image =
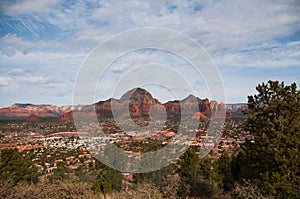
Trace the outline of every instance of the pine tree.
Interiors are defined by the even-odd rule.
[[[236,171],[235,176],[238,180],[245,179],[259,179],[262,185],[267,194],[274,195],[279,198],[293,198],[300,197],[299,193],[300,185],[299,181],[300,167],[300,93],[297,89],[295,82],[289,86],[285,86],[283,82],[274,81],[270,81],[266,84],[263,83],[257,86],[258,95],[248,96],[248,108],[245,112],[248,117],[245,123],[246,129],[254,138],[247,140],[237,158],[234,167]]]
[[[179,172],[180,176],[185,177],[194,176],[198,174],[199,170],[199,164],[200,160],[198,155],[190,148],[188,148],[186,152],[180,157],[179,165],[179,169],[178,174]]]
[[[229,191],[233,188],[234,180],[231,169],[231,161],[232,163],[230,156],[226,153],[224,153],[217,162],[219,171],[219,173],[222,177],[222,182],[224,191]]]

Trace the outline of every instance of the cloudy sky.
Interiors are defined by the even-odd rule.
[[[110,1],[86,0],[0,0],[0,108],[16,103],[54,104],[59,105],[72,104],[72,97],[73,89],[79,69],[93,49],[100,43],[114,35],[134,28],[155,27],[171,29],[183,33],[197,42],[204,48],[216,65],[223,80],[227,103],[247,102],[247,95],[255,94],[255,86],[270,79],[284,81],[288,84],[295,81],[300,86],[300,0],[259,0],[245,1],[221,0],[203,1],[189,0],[157,1],[134,1],[114,0]],[[108,84],[115,84],[128,70],[125,64],[145,64],[149,61],[168,65],[180,74],[186,71],[188,76],[193,74],[192,70],[180,68],[180,61],[166,53],[155,53],[147,51],[137,51],[115,62],[106,75],[106,82],[99,86],[104,87]],[[163,93],[165,89],[156,89],[154,96],[166,100],[159,93]],[[99,98],[108,98],[111,93],[104,89]],[[191,88],[201,87],[203,82],[195,80]],[[174,90],[179,85],[173,84]]]

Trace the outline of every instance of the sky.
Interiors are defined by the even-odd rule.
[[[224,0],[198,1],[194,0],[152,1],[135,1],[113,0],[109,1],[89,0],[0,0],[0,107],[5,107],[15,103],[25,103],[65,105],[72,104],[74,86],[81,69],[89,58],[90,53],[100,44],[113,36],[132,29],[154,27],[177,31],[189,37],[199,44],[204,49],[215,64],[221,78],[226,97],[224,101],[228,103],[242,103],[247,102],[247,95],[252,95],[256,93],[255,88],[258,84],[270,80],[284,81],[287,85],[295,81],[300,86],[300,0],[254,0],[250,1],[238,0]],[[97,86],[103,89],[94,97],[94,101],[106,99],[112,96],[112,91],[104,88],[114,87],[131,69],[136,76],[139,71],[127,66],[141,66],[156,62],[179,74],[187,77],[191,82],[191,88],[197,90],[201,98],[207,97],[207,86],[204,79],[210,77],[195,77],[192,67],[185,63],[172,53],[158,50],[145,49],[134,51],[119,59],[109,66],[107,74],[101,76],[106,81]],[[146,85],[156,98],[163,102],[179,96],[170,94],[182,88],[182,84],[174,82],[172,88],[154,85]],[[163,78],[170,81],[174,79],[166,72]],[[169,44],[180,47],[180,42]],[[81,103],[92,103],[88,100]]]

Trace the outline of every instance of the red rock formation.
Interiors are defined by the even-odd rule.
[[[0,109],[0,119],[9,117],[14,118],[20,118],[24,119],[32,114],[38,117],[54,117],[59,118],[62,120],[72,120],[74,114],[81,117],[94,117],[96,111],[96,114],[99,119],[104,118],[113,117],[113,113],[118,116],[135,118],[142,117],[149,117],[150,110],[153,109],[153,116],[157,116],[161,118],[167,116],[167,118],[178,118],[182,117],[208,119],[212,117],[219,118],[225,118],[234,118],[233,113],[237,113],[241,115],[241,111],[244,110],[245,105],[243,104],[226,106],[228,110],[226,110],[224,102],[219,104],[215,101],[210,101],[207,99],[202,100],[192,95],[180,101],[178,100],[172,101],[162,104],[157,100],[153,98],[149,92],[141,88],[137,88],[127,92],[119,100],[115,99],[111,99],[90,105],[77,107],[75,106],[66,106],[60,107],[48,105],[17,104],[15,104],[6,108]],[[129,115],[127,114],[129,109]]]
[[[226,119],[233,119],[234,117],[233,118],[233,113],[230,111],[226,111]]]
[[[36,121],[41,120],[34,114],[30,114],[27,118],[26,120],[29,121]]]
[[[157,100],[152,97],[150,93],[143,89],[138,88],[130,91],[126,93],[122,96],[120,100],[113,99],[107,100],[103,102],[99,102],[95,104],[95,108],[98,118],[112,117],[114,113],[115,114],[123,116],[128,116],[128,110],[129,108],[130,117],[132,118],[145,117],[149,117],[149,112],[152,106],[155,105],[160,105],[160,104]],[[94,110],[90,110],[88,111],[92,111]]]
[[[203,114],[205,113],[201,112],[196,112],[192,117],[192,119],[208,119],[208,117]]]
[[[70,110],[70,112],[67,112],[63,113],[63,114],[60,118],[60,120],[65,121],[72,121],[73,119],[73,114]]]
[[[67,106],[59,107],[51,105],[42,105],[24,104],[20,104],[18,103],[5,108],[0,109],[0,118],[5,118],[22,119],[26,119],[29,115],[33,114],[40,118],[58,118],[64,113],[75,109],[79,107],[73,106]]]
[[[143,89],[139,88],[127,92],[124,96],[122,96],[121,100],[120,100],[124,108],[125,107],[126,109],[126,103],[129,99],[129,107],[132,107],[132,110],[130,110],[131,117],[149,117],[149,112],[152,106],[156,104],[161,104],[157,101],[159,100],[154,99],[151,94],[147,91]]]
[[[180,107],[179,101],[175,100],[177,101],[166,102],[168,103],[164,104],[166,108],[165,107],[167,114],[167,118],[171,118],[180,117],[181,111],[181,105]]]
[[[157,104],[153,105],[150,109],[149,114],[153,117],[157,119],[165,119],[167,115],[165,106],[161,104]]]
[[[213,100],[214,101],[210,101],[210,109],[212,112],[212,114],[215,114],[213,113],[218,112],[218,103],[217,102]]]
[[[130,107],[129,110],[131,118],[135,118],[142,117],[142,116],[139,106],[135,104],[132,104],[128,107]]]
[[[219,113],[220,112],[225,111],[225,105],[222,101],[218,106]]]

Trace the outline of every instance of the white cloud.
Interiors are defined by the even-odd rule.
[[[117,64],[112,67],[111,68],[112,72],[116,73],[120,73],[124,71],[124,68],[125,70],[128,66],[128,64],[123,63],[121,64]]]
[[[298,0],[276,1],[267,0],[237,1],[226,0],[204,1],[177,0],[171,1],[123,1],[119,0],[107,1],[85,1],[81,0],[70,2],[43,0],[27,0],[14,3],[2,3],[1,11],[14,19],[16,24],[10,23],[11,18],[3,23],[12,29],[11,33],[4,32],[0,42],[1,47],[0,60],[0,66],[6,69],[6,74],[11,78],[20,77],[19,81],[32,86],[34,82],[45,85],[49,82],[50,88],[67,89],[50,81],[55,77],[65,83],[71,79],[75,79],[75,74],[87,53],[102,41],[119,32],[133,28],[150,27],[160,27],[173,29],[185,33],[204,47],[220,68],[227,67],[252,68],[252,70],[270,68],[276,69],[300,66],[300,47],[299,38],[293,38],[300,29],[300,5]],[[141,53],[130,56],[122,63],[112,66],[111,71],[116,75],[127,70],[126,65],[141,64],[153,61],[149,55]],[[54,26],[55,30],[49,39],[44,33]],[[244,96],[240,88],[236,87],[238,91],[233,93],[231,98],[237,98],[239,94]],[[172,65],[172,60],[166,60],[162,59],[156,59],[157,62]],[[242,85],[247,86],[250,91],[254,83],[248,81]],[[181,42],[169,44],[180,48]],[[39,35],[32,41],[28,35]],[[29,71],[27,67],[36,67],[39,69]],[[115,80],[115,76],[112,76],[111,81]],[[65,89],[59,93],[66,93]],[[234,74],[229,78],[234,78]]]
[[[9,85],[12,80],[11,78],[4,77],[0,77],[0,87],[4,87]]]
[[[24,69],[14,68],[10,70],[9,69],[8,74],[11,75],[15,76],[25,74],[23,73],[27,70]]]
[[[244,67],[251,67],[258,68],[256,67],[265,68],[285,68],[294,66],[295,67],[300,67],[300,42],[292,42],[285,44],[273,44],[268,46],[262,45],[255,48],[247,52],[232,52],[225,54],[219,56],[214,59],[216,63],[221,66]]]
[[[52,10],[51,7],[58,3],[61,0],[27,0],[23,1],[19,1],[18,3],[4,6],[4,13],[11,16],[17,16],[23,14],[43,13],[49,12]]]
[[[4,66],[11,67],[17,67],[21,68],[21,67],[25,68],[29,66],[40,66],[58,73],[63,70],[67,68],[73,68],[73,71],[78,69],[78,68],[86,55],[86,54],[82,53],[74,54],[70,53],[52,52],[45,52],[41,51],[35,52],[29,52],[26,54],[21,53],[23,52],[17,51],[14,55],[10,56],[8,56],[5,54],[0,54],[1,63],[0,64]],[[52,71],[48,71],[46,72],[50,72]]]
[[[189,35],[201,44],[210,53],[213,58],[220,60],[225,57],[227,66],[237,66],[257,67],[257,65],[264,67],[288,67],[292,65],[298,64],[298,60],[290,60],[286,57],[280,61],[266,62],[267,57],[262,56],[252,59],[254,54],[245,52],[242,56],[238,51],[250,49],[254,47],[260,52],[264,52],[264,45],[271,42],[277,38],[290,36],[299,30],[300,26],[299,4],[294,1],[280,2],[282,1],[240,1],[234,2],[226,0],[224,1],[209,3],[201,2],[197,5],[196,1],[184,1],[168,3],[159,2],[137,2],[129,3],[125,1],[105,4],[93,11],[92,18],[101,23],[106,23],[110,25],[90,30],[84,30],[85,35],[80,38],[93,38],[97,41],[101,40],[98,33],[104,31],[106,35],[108,30],[112,33],[133,27],[154,26],[172,28],[176,30],[181,31]],[[171,13],[167,6],[174,5],[177,8]],[[285,52],[286,45],[282,45],[278,51]],[[199,11],[192,10],[199,5]],[[274,57],[279,56],[274,51]]]
[[[43,84],[58,83],[59,81],[53,78],[39,77],[29,76],[31,77],[25,77],[20,79],[22,84],[23,83],[24,83],[36,85]]]
[[[1,50],[1,54],[4,54],[8,56],[13,56],[18,51],[23,53],[24,54],[37,51],[40,52],[50,52],[65,51],[70,51],[73,49],[64,43],[66,42],[46,41],[40,41],[42,40],[36,41],[27,41],[20,37],[15,34],[8,33],[1,38],[0,39],[0,43],[2,46],[0,49]]]

